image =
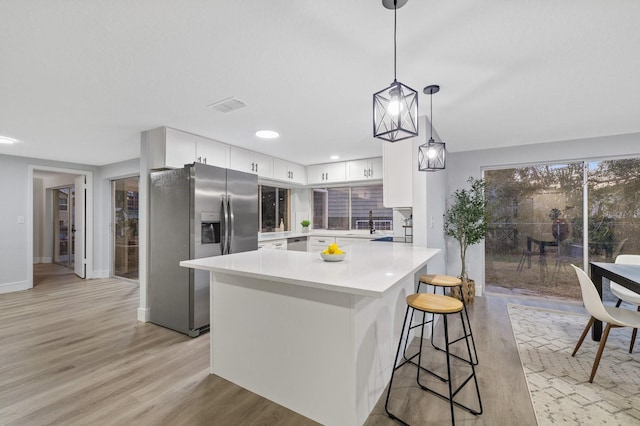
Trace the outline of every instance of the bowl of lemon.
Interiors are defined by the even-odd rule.
[[[324,250],[320,253],[323,260],[330,262],[336,262],[344,260],[346,253],[338,247],[337,243],[332,243]]]

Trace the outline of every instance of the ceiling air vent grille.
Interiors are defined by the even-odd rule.
[[[213,109],[219,112],[226,113],[245,107],[246,105],[245,103],[237,99],[232,97],[221,100],[209,105],[208,107]]]

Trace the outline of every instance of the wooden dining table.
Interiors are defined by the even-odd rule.
[[[618,284],[640,294],[640,265],[621,264],[601,262],[590,262],[591,278],[602,300],[603,293],[602,288],[602,279],[606,278]],[[602,333],[602,321],[595,320],[592,330],[592,338],[596,341],[600,340]]]

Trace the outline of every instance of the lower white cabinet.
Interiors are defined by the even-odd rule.
[[[287,250],[287,240],[285,239],[276,239],[278,240],[273,240],[258,242],[258,249],[268,249]]]
[[[320,252],[327,248],[330,244],[335,243],[336,238],[328,236],[310,236],[308,240],[308,251],[313,252]]]
[[[340,237],[336,237],[335,239],[336,244],[341,248],[357,244],[361,244],[369,241],[371,239],[365,238],[358,238]]]

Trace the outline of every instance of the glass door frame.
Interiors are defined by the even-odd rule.
[[[140,183],[140,175],[133,175],[110,180],[110,230],[109,234],[111,249],[110,276],[120,279],[139,283],[140,261],[139,219],[140,215],[139,207]],[[118,182],[123,182],[132,179],[137,179],[135,202],[136,207],[135,210],[118,210],[116,198],[116,186]],[[130,260],[135,260],[134,268],[135,272],[132,276],[118,275],[119,268],[117,264],[119,257],[123,257],[127,263],[128,269]],[[131,247],[128,240],[125,244],[118,244],[116,232],[123,232],[123,236],[126,240],[130,235],[136,243]],[[118,249],[121,250],[124,256],[118,256]],[[128,205],[128,198],[126,195],[123,200]],[[126,222],[126,226],[122,227],[121,220]],[[120,213],[121,218],[115,217]],[[134,216],[130,215],[135,212]]]

